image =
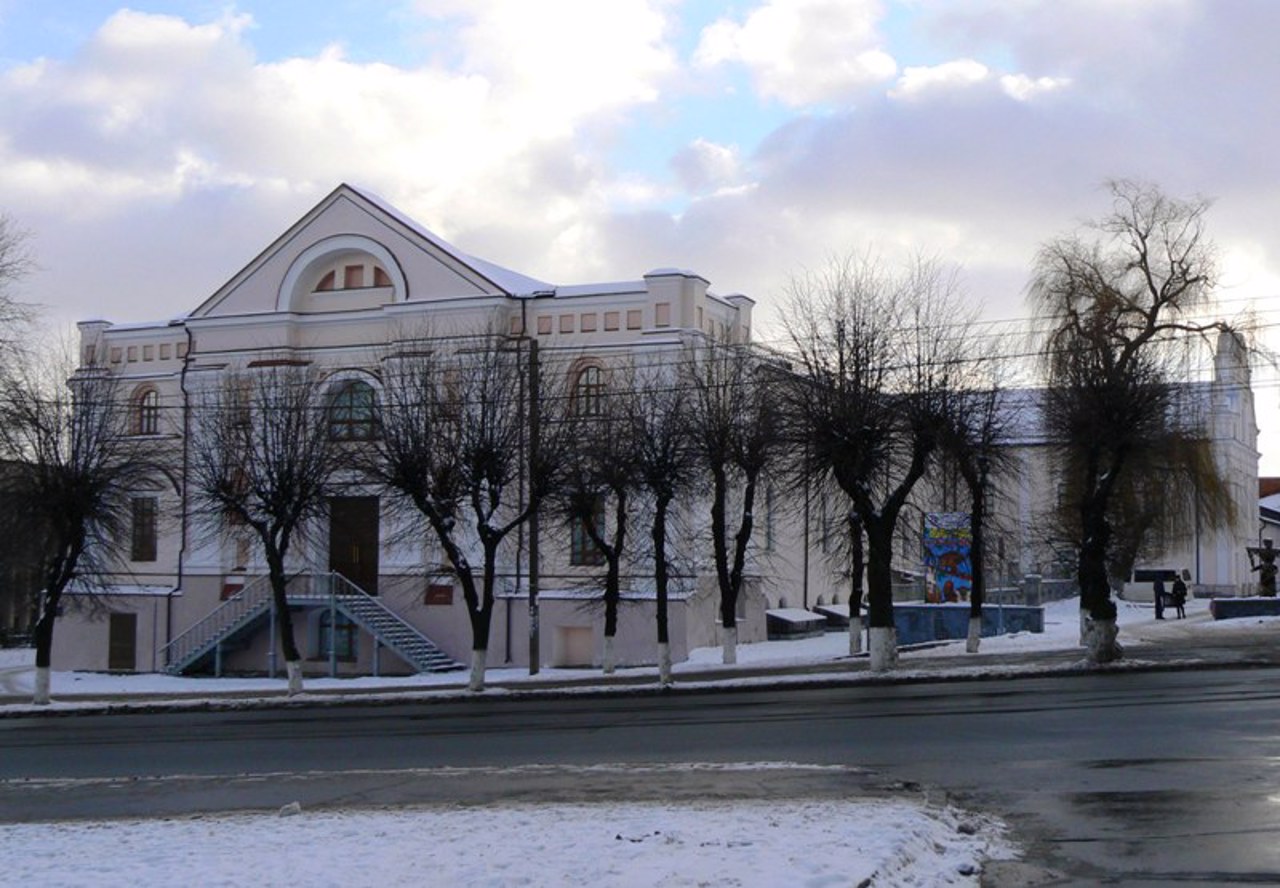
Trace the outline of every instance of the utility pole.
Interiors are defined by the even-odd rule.
[[[530,490],[530,500],[533,508],[529,518],[528,590],[529,594],[529,675],[538,675],[540,664],[539,607],[538,601],[539,581],[539,519],[540,503],[533,503],[533,491]],[[540,398],[538,344],[536,338],[530,338],[528,391],[530,400],[529,419],[529,482],[531,486],[537,483],[538,455],[540,440]]]

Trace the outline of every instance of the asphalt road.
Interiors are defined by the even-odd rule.
[[[1037,862],[1066,875],[1071,884],[1280,884],[1280,672],[1269,668],[1141,673],[1121,672],[1042,678],[833,688],[519,700],[496,697],[449,703],[0,719],[0,820],[16,820],[268,808],[296,799],[306,806],[601,798],[732,797],[946,791],[955,801],[1004,816]],[[850,767],[805,771],[731,771],[714,774],[643,767],[698,762],[789,762]],[[1011,872],[1002,884],[1027,884],[1027,872]],[[583,770],[606,762],[626,767]]]

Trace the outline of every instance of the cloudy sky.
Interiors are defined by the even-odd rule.
[[[1209,221],[1222,258],[1224,311],[1280,320],[1280,51],[1280,3],[1263,0],[447,0],[138,0],[127,8],[109,0],[0,0],[0,208],[30,230],[41,268],[25,289],[59,319],[162,320],[193,308],[308,208],[343,180],[371,189],[464,250],[554,283],[635,278],[660,265],[696,269],[718,290],[756,297],[766,321],[788,276],[854,250],[932,252],[963,265],[969,290],[993,318],[1024,318],[1027,269],[1039,243],[1108,208],[1101,184],[1107,177],[1142,177],[1177,195],[1203,194],[1216,200]],[[1276,413],[1276,383],[1258,386],[1260,413]],[[1271,448],[1263,468],[1280,474],[1280,448]]]

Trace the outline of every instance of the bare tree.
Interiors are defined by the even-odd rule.
[[[56,619],[68,589],[88,594],[103,589],[108,574],[117,569],[130,545],[130,495],[164,477],[163,455],[128,434],[127,409],[115,378],[103,368],[90,366],[71,373],[76,362],[65,354],[30,360],[4,379],[0,399],[0,453],[11,462],[0,480],[9,507],[0,529],[8,544],[28,552],[34,559],[40,587],[40,600],[34,628],[36,678],[33,701],[40,705],[49,703],[51,654]]]
[[[672,682],[671,658],[669,643],[669,588],[671,561],[668,551],[668,536],[671,510],[679,497],[690,490],[694,476],[694,452],[690,435],[691,409],[684,393],[676,385],[677,375],[657,367],[642,369],[635,380],[635,409],[631,413],[632,437],[635,442],[635,472],[638,486],[648,496],[649,528],[655,587],[659,682],[665,686]]]
[[[897,662],[892,592],[893,540],[899,517],[913,489],[937,454],[942,419],[949,415],[963,356],[960,346],[972,313],[961,309],[958,275],[935,261],[916,258],[899,274],[891,274],[870,256],[832,261],[824,271],[793,278],[784,317],[796,373],[789,390],[790,426],[802,472],[817,489],[830,480],[843,491],[857,520],[850,532],[866,536],[868,600],[872,669],[887,670]]]
[[[971,653],[979,652],[987,581],[986,562],[986,533],[990,517],[991,475],[1009,461],[1010,429],[1014,419],[1009,409],[1005,390],[997,384],[987,388],[965,388],[958,392],[941,427],[941,448],[943,468],[954,471],[962,480],[969,497],[969,517],[971,581],[969,597],[970,613],[966,650]]]
[[[17,300],[16,291],[20,283],[32,271],[33,261],[29,246],[29,235],[8,215],[0,214],[0,373],[9,376],[22,367],[12,360],[25,341],[32,315],[31,308]],[[11,628],[23,634],[34,623],[38,601],[39,580],[34,577],[33,565],[39,559],[34,551],[28,551],[13,537],[9,537],[9,544],[0,550],[0,613],[4,618],[0,631],[0,643],[6,639]],[[10,514],[14,514],[14,508],[6,504],[3,508]],[[9,466],[1,466],[0,471],[9,472]]]
[[[236,529],[250,533],[260,547],[266,563],[281,648],[285,660],[289,695],[302,692],[302,659],[296,644],[287,596],[289,558],[325,512],[339,453],[329,430],[324,380],[315,368],[286,359],[266,359],[241,371],[228,374],[219,385],[198,398],[189,448],[188,482],[196,517],[208,533],[224,534]]]
[[[1228,483],[1215,461],[1211,439],[1193,407],[1185,411],[1175,408],[1175,415],[1165,434],[1134,455],[1113,496],[1109,510],[1114,546],[1108,558],[1108,569],[1114,585],[1131,575],[1139,557],[1151,561],[1164,555],[1175,540],[1185,539],[1195,531],[1197,523],[1201,529],[1232,527],[1237,519]]]
[[[606,391],[589,397],[571,397],[569,416],[566,420],[567,448],[562,481],[554,498],[573,535],[585,534],[586,549],[598,554],[604,565],[603,587],[604,623],[603,671],[607,674],[615,672],[615,642],[621,593],[621,566],[627,553],[629,524],[638,485],[637,396],[623,367],[614,367]]]
[[[534,368],[517,342],[495,334],[456,338],[424,338],[400,342],[384,360],[382,429],[363,469],[393,494],[405,508],[425,521],[443,550],[447,564],[461,586],[472,629],[471,690],[483,690],[500,552],[505,541],[540,508],[557,478],[562,458],[559,442],[566,424],[554,421],[554,407],[564,401],[557,397],[552,375],[541,364]],[[532,391],[532,373],[537,378],[541,416],[538,445],[530,456],[526,392]]]
[[[1138,462],[1147,460],[1173,434],[1183,435],[1175,406],[1177,354],[1181,340],[1224,328],[1222,324],[1197,322],[1194,315],[1208,305],[1216,280],[1215,254],[1203,227],[1208,202],[1170,198],[1152,185],[1121,181],[1110,183],[1113,210],[1079,234],[1052,241],[1039,251],[1030,287],[1030,297],[1049,327],[1041,347],[1048,384],[1045,403],[1045,425],[1063,452],[1074,539],[1078,546],[1078,573],[1082,609],[1088,613],[1090,658],[1103,663],[1121,657],[1108,569],[1118,550],[1115,529],[1116,508]]]
[[[708,344],[699,349],[691,370],[692,407],[690,429],[700,471],[709,477],[712,550],[720,599],[720,613],[723,632],[723,661],[728,664],[736,662],[737,606],[745,576],[746,559],[753,535],[755,501],[770,471],[781,458],[784,446],[777,372],[769,367],[764,356],[746,345]]]
[[[8,368],[16,354],[23,351],[34,313],[32,306],[20,301],[15,293],[17,286],[34,268],[34,259],[29,246],[30,234],[18,225],[12,217],[0,212],[0,368]]]

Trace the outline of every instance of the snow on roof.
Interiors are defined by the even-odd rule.
[[[1008,423],[1005,443],[1010,446],[1028,446],[1053,443],[1045,430],[1044,415],[1044,400],[1047,389],[1039,388],[1006,389],[1001,393],[1002,405]],[[1215,389],[1215,383],[1198,381],[1178,385],[1172,409],[1173,415],[1184,418],[1201,419],[1211,414]]]
[[[400,211],[376,193],[366,189],[347,184],[348,188],[370,202],[424,239],[468,265],[512,295],[531,295],[537,292],[554,290],[553,285],[468,254],[455,247]]]
[[[799,608],[778,608],[766,610],[766,616],[787,622],[801,624],[817,622],[824,622],[824,617],[811,611]]]
[[[555,294],[556,298],[581,296],[604,295],[637,294],[646,292],[646,284],[641,280],[634,281],[622,281],[562,286],[555,288]]]
[[[1007,416],[1006,441],[1013,446],[1027,446],[1049,443],[1044,430],[1042,401],[1044,393],[1042,389],[1012,389],[1002,393],[1002,407]]]

